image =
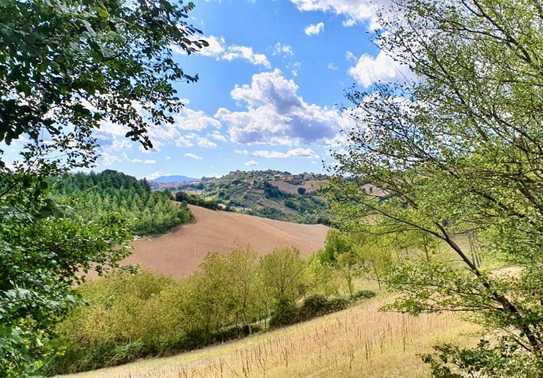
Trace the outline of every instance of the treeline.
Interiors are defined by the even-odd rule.
[[[208,256],[194,275],[182,281],[178,281],[146,273],[118,273],[103,280],[86,283],[77,289],[89,305],[78,309],[58,327],[59,343],[66,345],[66,353],[57,357],[50,369],[51,374],[76,372],[124,363],[146,356],[163,355],[204,346],[280,326],[294,323],[346,308],[353,301],[374,296],[373,292],[363,290],[348,298],[341,295],[345,290],[332,267],[322,263],[317,256],[308,261],[301,258],[296,249],[280,249],[267,256],[259,257],[251,250],[239,250],[226,255],[215,253]]]
[[[55,188],[59,203],[72,209],[79,216],[91,218],[95,218],[106,212],[114,212],[126,219],[132,232],[137,235],[149,234],[166,232],[173,227],[190,221],[192,216],[186,206],[174,203],[172,195],[168,192],[152,192],[148,183],[144,180],[140,180],[117,171],[107,170],[100,173],[92,173],[88,174],[80,173],[68,175],[56,181]]]
[[[186,192],[180,191],[175,194],[175,200],[183,204],[189,204],[206,208],[213,210],[223,210],[228,211],[232,210],[229,207],[214,199],[210,199],[204,198],[198,195],[193,194]]]

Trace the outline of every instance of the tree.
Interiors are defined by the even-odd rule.
[[[275,308],[292,304],[304,293],[305,280],[304,273],[307,264],[302,259],[298,250],[291,248],[275,250],[272,253],[261,258],[260,269],[260,275],[265,291],[265,296],[268,300],[268,308]]]
[[[378,84],[366,91],[354,89],[348,96],[353,103],[352,116],[358,126],[347,132],[346,152],[337,152],[337,176],[335,196],[341,228],[374,236],[392,235],[420,241],[425,239],[408,235],[420,234],[447,247],[437,251],[437,255],[453,254],[461,265],[448,263],[444,258],[419,258],[407,249],[387,278],[388,284],[403,293],[393,308],[412,313],[448,311],[463,311],[490,331],[500,331],[501,336],[489,344],[483,340],[480,348],[440,347],[438,357],[429,358],[436,375],[468,374],[540,376],[543,371],[543,300],[541,271],[543,235],[542,123],[539,110],[543,104],[541,67],[543,39],[541,3],[534,0],[471,0],[459,2],[437,2],[429,0],[398,0],[382,17],[383,32],[379,34],[379,45],[400,64],[404,64],[416,74],[416,80],[398,85]],[[466,233],[477,234],[484,255],[504,258],[520,269],[515,275],[493,274],[480,266],[457,236]],[[368,181],[387,194],[379,197],[361,190]]]
[[[0,376],[37,375],[47,362],[47,355],[55,352],[49,343],[55,323],[62,319],[78,302],[71,288],[79,279],[79,272],[95,267],[99,271],[115,266],[127,253],[125,246],[131,235],[123,218],[109,210],[89,220],[73,212],[69,207],[55,204],[50,188],[50,177],[57,176],[73,168],[90,166],[96,159],[95,129],[117,123],[127,129],[126,136],[148,148],[153,145],[146,132],[153,125],[165,125],[173,122],[173,115],[184,106],[171,83],[178,80],[193,82],[198,76],[186,74],[172,58],[171,47],[176,46],[189,55],[207,43],[196,38],[200,32],[185,21],[194,4],[185,2],[108,0],[100,2],[85,0],[41,0],[31,1],[7,0],[0,3],[0,143],[21,152],[19,161],[8,165],[0,149]],[[17,139],[23,147],[11,145]],[[110,185],[117,185],[113,176]]]
[[[80,165],[92,160],[95,143],[91,132],[106,123],[123,125],[127,130],[126,136],[148,148],[153,146],[146,132],[152,126],[173,123],[173,116],[183,105],[171,83],[180,80],[190,82],[197,80],[197,75],[189,75],[173,60],[171,46],[176,46],[188,54],[208,44],[196,38],[200,32],[185,21],[193,7],[192,3],[161,1],[143,1],[109,0],[101,2],[86,0],[23,1],[7,0],[0,5],[0,80],[1,85],[0,110],[0,141],[8,144],[24,136],[34,143],[33,152],[61,151],[67,153],[69,164]],[[44,135],[54,144],[43,143]]]
[[[331,266],[339,271],[346,285],[349,296],[352,299],[354,292],[354,280],[362,275],[367,269],[366,262],[363,258],[361,252],[362,243],[357,243],[348,235],[332,228],[328,233],[324,249],[319,254],[320,263]]]

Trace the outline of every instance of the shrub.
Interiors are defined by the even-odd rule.
[[[299,311],[299,320],[305,320],[322,315],[328,313],[328,299],[324,296],[319,294],[315,294],[310,296],[305,299]]]
[[[295,249],[282,249],[260,258],[251,250],[238,250],[228,254],[213,253],[208,256],[194,275],[182,281],[177,281],[138,271],[119,272],[104,279],[83,284],[77,289],[88,305],[77,308],[57,329],[60,344],[66,345],[65,353],[57,357],[50,369],[51,374],[71,373],[121,364],[143,357],[169,354],[245,336],[261,330],[262,321],[270,317],[270,327],[277,327],[291,324],[345,308],[349,302],[343,299],[328,300],[322,295],[314,295],[307,298],[299,309],[295,303],[303,294],[306,288],[306,264]]]
[[[298,313],[298,309],[293,301],[286,299],[281,299],[275,304],[270,321],[270,327],[276,327],[288,325],[293,324],[297,322],[299,318]]]
[[[350,302],[348,299],[344,298],[333,298],[329,300],[328,305],[328,313],[336,312],[341,311],[345,309],[349,306]]]
[[[338,298],[328,299],[324,296],[318,294],[307,297],[304,301],[298,312],[298,321],[303,321],[327,314],[343,310],[343,309],[347,308],[350,302],[346,299],[342,298]]]
[[[376,296],[376,293],[370,290],[360,290],[353,294],[352,300],[354,301],[362,299],[367,299],[372,298]]]

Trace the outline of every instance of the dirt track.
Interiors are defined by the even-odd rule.
[[[131,264],[140,264],[144,269],[174,277],[185,277],[194,271],[209,252],[227,252],[239,247],[250,247],[260,254],[266,254],[279,247],[292,246],[298,248],[304,255],[308,255],[322,247],[328,228],[322,225],[304,225],[227,212],[215,211],[193,206],[189,206],[196,219],[195,223],[183,226],[167,234],[155,238],[138,240],[133,243],[134,248],[133,255],[126,260]]]

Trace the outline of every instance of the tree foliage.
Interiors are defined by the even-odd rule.
[[[171,83],[180,80],[191,82],[197,80],[197,76],[188,75],[172,58],[171,46],[176,46],[189,54],[206,45],[205,41],[197,39],[199,32],[185,20],[195,5],[186,2],[109,0],[99,2],[87,0],[41,0],[33,1],[7,0],[0,3],[0,95],[0,142],[9,143],[23,137],[32,142],[32,149],[40,149],[44,152],[62,151],[71,165],[82,164],[93,159],[95,142],[91,133],[105,123],[123,125],[127,129],[126,136],[148,148],[153,145],[146,132],[153,126],[173,123],[173,116],[183,105]],[[43,143],[48,138],[54,143]]]
[[[0,375],[11,377],[39,374],[57,348],[50,341],[54,324],[63,319],[79,300],[71,288],[79,279],[79,273],[93,267],[100,271],[116,265],[126,254],[126,241],[131,238],[129,221],[105,206],[95,213],[71,211],[67,203],[56,203],[59,194],[51,189],[51,179],[78,167],[88,167],[96,160],[95,130],[115,124],[126,128],[126,136],[147,148],[153,146],[146,132],[150,127],[167,125],[173,122],[173,116],[183,105],[173,86],[172,81],[194,82],[198,76],[186,74],[172,58],[172,46],[190,54],[207,43],[197,39],[200,32],[186,21],[194,5],[182,1],[108,0],[99,2],[88,0],[8,0],[0,2],[0,283]],[[2,155],[7,147],[21,153],[18,161],[8,163]]]
[[[401,85],[377,84],[368,91],[353,90],[348,96],[354,105],[351,113],[358,126],[347,132],[347,151],[336,153],[338,177],[350,176],[349,181],[338,178],[335,193],[338,221],[343,229],[370,235],[417,242],[420,250],[425,242],[444,244],[462,265],[451,264],[442,259],[429,259],[402,247],[395,248],[398,263],[388,278],[389,285],[403,294],[393,308],[414,313],[448,311],[463,311],[487,328],[489,336],[499,332],[507,335],[480,349],[442,348],[441,353],[452,358],[434,359],[434,369],[454,368],[466,375],[479,365],[486,367],[479,372],[491,376],[506,355],[511,366],[524,366],[522,376],[540,375],[542,370],[543,327],[541,285],[543,207],[541,158],[543,129],[540,116],[542,83],[541,68],[543,39],[541,3],[531,0],[477,0],[461,1],[401,0],[392,2],[392,17],[384,12],[379,45],[399,62],[411,68],[418,79]],[[475,235],[485,256],[498,256],[517,266],[519,271],[511,275],[485,271],[459,236],[467,234]],[[362,190],[365,182],[370,182],[387,193],[380,197]],[[448,253],[437,248],[437,254]]]
[[[157,355],[183,350],[188,350],[246,335],[263,329],[267,323],[273,326],[291,324],[345,308],[350,302],[340,298],[330,299],[322,295],[305,298],[301,306],[297,304],[303,297],[306,290],[311,289],[304,273],[308,265],[293,248],[274,250],[270,255],[259,257],[253,251],[246,249],[236,250],[229,253],[213,253],[207,256],[197,271],[191,276],[179,281],[142,272],[131,273],[117,273],[104,279],[86,283],[79,287],[78,291],[87,302],[89,306],[81,306],[58,326],[59,340],[67,345],[66,352],[56,357],[50,373],[68,373],[114,365],[151,355]]]
[[[187,207],[173,202],[173,196],[168,192],[152,192],[145,181],[140,181],[130,176],[115,171],[107,170],[98,174],[74,174],[65,176],[56,183],[56,189],[58,193],[57,202],[67,207],[79,216],[91,219],[100,216],[103,212],[113,211],[125,220],[134,234],[141,235],[165,232],[175,226],[186,223],[193,219]]]

